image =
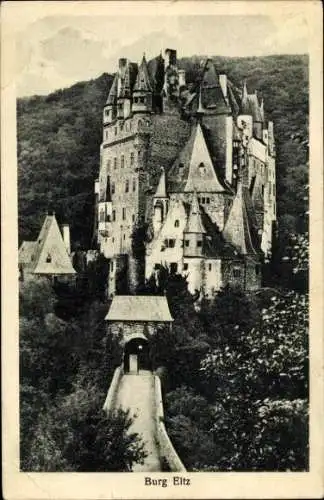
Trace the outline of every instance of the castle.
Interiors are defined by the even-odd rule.
[[[274,131],[272,122],[266,122],[263,102],[256,93],[250,94],[245,84],[238,90],[225,74],[218,74],[212,61],[208,60],[201,66],[198,81],[187,84],[185,71],[178,68],[176,50],[166,49],[165,53],[147,62],[144,55],[139,66],[125,59],[120,60],[103,112],[103,136],[100,152],[100,174],[95,183],[97,240],[99,249],[110,262],[108,294],[115,295],[121,275],[125,276],[131,292],[135,291],[139,280],[157,275],[160,266],[167,266],[171,273],[180,273],[187,277],[189,290],[210,298],[222,285],[239,283],[244,289],[251,290],[261,287],[262,265],[271,255],[273,229],[276,221],[276,184]],[[134,233],[143,224],[146,228],[143,254],[144,264],[140,267],[134,246]]]

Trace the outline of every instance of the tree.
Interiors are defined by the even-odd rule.
[[[218,416],[215,420],[215,438],[222,449],[222,458],[216,466],[222,469],[241,470],[264,470],[272,465],[277,470],[304,470],[307,466],[307,412],[308,386],[308,300],[306,296],[289,291],[285,296],[273,296],[272,305],[262,310],[262,323],[248,332],[242,332],[236,344],[229,345],[221,344],[210,352],[200,364],[206,383],[218,409]],[[300,439],[285,440],[288,424],[299,433]],[[271,442],[275,433],[276,441]]]
[[[62,398],[40,419],[31,445],[30,456],[24,466],[24,470],[40,471],[113,472],[131,471],[134,463],[142,463],[146,455],[143,444],[136,433],[131,432],[131,426],[133,421],[128,412],[118,410],[108,415],[101,410],[101,401],[95,386],[89,385],[85,388],[75,387],[74,392]]]

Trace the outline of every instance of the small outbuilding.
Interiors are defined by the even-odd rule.
[[[173,319],[170,312],[167,300],[165,296],[126,296],[116,295],[113,299],[107,315],[105,319],[108,323],[110,332],[117,335],[122,334],[121,341],[124,347],[124,368],[125,372],[137,372],[141,369],[149,369],[149,341],[152,335],[156,333],[157,329],[166,325],[171,326]]]

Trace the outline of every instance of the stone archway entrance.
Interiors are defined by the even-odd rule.
[[[124,349],[124,373],[137,373],[141,370],[150,370],[151,366],[149,356],[149,344],[147,340],[143,338],[137,337],[133,338],[126,343]]]

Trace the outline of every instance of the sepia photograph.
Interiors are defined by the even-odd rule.
[[[13,274],[18,293],[17,374],[19,386],[18,472],[24,473],[135,473],[149,498],[165,498],[174,487],[178,498],[189,498],[195,473],[253,473],[307,473],[311,472],[310,445],[310,282],[309,278],[310,170],[309,104],[310,100],[310,24],[301,11],[284,17],[263,13],[201,13],[156,14],[150,9],[135,13],[137,1],[126,11],[112,2],[101,2],[86,15],[62,8],[62,12],[45,12],[44,2],[27,2],[25,21],[12,2],[5,2],[12,21],[19,20],[15,33],[16,183],[16,270]],[[196,497],[205,499],[202,489]]]

